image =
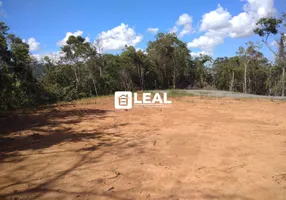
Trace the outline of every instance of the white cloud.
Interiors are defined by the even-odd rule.
[[[159,28],[148,28],[147,31],[152,33],[157,34],[159,30]]]
[[[256,26],[257,18],[254,18],[256,17],[250,15],[249,13],[244,12],[234,17],[230,20],[231,25],[232,25],[230,30],[229,31],[229,36],[232,38],[237,38],[248,37],[252,35],[253,35],[253,31]]]
[[[66,43],[69,37],[72,36],[76,36],[74,37],[81,36],[83,35],[83,31],[79,30],[73,33],[71,32],[67,32],[65,37],[61,40],[57,42],[57,45],[61,47],[62,46],[66,45]],[[90,42],[90,38],[88,37],[86,37],[85,40],[85,42]]]
[[[199,51],[201,52],[191,52],[190,54],[194,57],[198,57],[202,55],[210,55],[210,56],[213,54],[210,54],[204,51]]]
[[[276,10],[274,7],[274,0],[247,0],[248,4],[245,4],[243,8],[246,12],[258,17],[259,18],[266,17],[264,16],[270,15],[276,12]]]
[[[85,42],[90,42],[90,38],[88,37],[86,37],[85,40]]]
[[[100,33],[96,39],[101,40],[104,51],[121,50],[127,45],[132,46],[130,45],[135,46],[140,42],[142,41],[143,37],[143,36],[138,34],[131,28],[129,28],[127,24],[121,23],[121,25],[114,28],[105,32],[104,31]]]
[[[221,44],[224,42],[225,33],[223,32],[213,31],[209,31],[204,35],[197,38],[187,44],[188,48],[197,48],[202,49],[205,54],[212,55],[213,53],[213,51],[216,45]]]
[[[183,28],[181,32],[179,34],[180,37],[184,37],[183,36],[192,32],[192,17],[185,13],[183,14],[179,17],[179,18],[176,23],[177,26],[183,26]]]
[[[200,27],[200,31],[205,31],[205,34],[199,37],[188,43],[188,48],[198,48],[209,54],[212,54],[215,47],[216,46],[223,43],[226,37],[235,38],[249,37],[254,34],[253,31],[256,27],[256,23],[260,17],[265,17],[271,15],[276,12],[274,6],[274,0],[243,0],[243,2],[246,2],[243,7],[244,11],[235,16],[232,17],[230,13],[219,4],[217,9],[203,15]]]
[[[46,56],[47,56],[52,60],[50,61],[56,62],[60,60],[60,58],[64,55],[59,51],[55,52],[49,52],[41,54],[32,54],[32,56],[38,60],[39,61],[40,61]]]
[[[203,16],[200,27],[200,31],[215,30],[225,28],[230,26],[231,25],[229,21],[231,18],[231,14],[220,5],[217,6],[219,7],[215,10],[205,14]]]
[[[229,22],[232,24],[229,35],[232,38],[237,38],[246,37],[250,36],[254,34],[253,31],[254,30],[256,26],[256,22],[261,18],[270,15],[274,14],[276,11],[274,7],[274,0],[247,0],[245,5],[243,6],[244,12],[241,13],[236,16],[233,17]]]
[[[275,40],[274,40],[269,44],[272,46],[278,48],[279,46],[278,42]]]
[[[69,37],[72,36],[81,36],[83,33],[84,32],[79,30],[73,33],[71,32],[67,32],[65,37],[61,40],[57,42],[58,47],[59,46],[63,46],[67,44],[66,43]]]
[[[145,50],[141,48],[136,48],[136,51],[140,51],[144,53],[146,56],[147,54],[146,50]]]
[[[173,28],[169,29],[169,33],[177,33],[178,31],[178,30],[177,26],[173,26]]]
[[[29,44],[29,49],[32,51],[36,51],[40,49],[40,43],[35,40],[35,38],[29,38],[27,41],[28,46]],[[24,40],[23,40],[24,42],[26,41]]]
[[[32,55],[35,59],[39,61],[40,59],[41,61],[41,57],[42,58],[40,54],[32,54]]]

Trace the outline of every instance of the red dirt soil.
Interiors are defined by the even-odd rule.
[[[173,103],[172,107],[164,108],[134,108],[128,111],[113,109],[113,97],[98,98],[79,101],[70,104],[63,104],[40,110],[33,114],[19,115],[0,120],[0,199],[23,200],[33,199],[37,200],[110,199],[120,200],[127,199],[159,199],[258,200],[286,200],[286,103],[281,101],[196,97],[177,97],[172,99]]]

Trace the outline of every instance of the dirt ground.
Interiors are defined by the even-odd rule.
[[[172,107],[164,108],[134,108],[128,111],[113,109],[113,97],[100,98],[78,101],[72,104],[65,104],[49,107],[32,114],[24,115],[15,115],[0,121],[0,199],[19,200],[33,199],[38,200],[74,200],[81,199],[85,200],[106,199],[122,200],[127,199],[161,199],[252,200],[286,200],[286,103],[281,101],[196,97],[174,97]]]

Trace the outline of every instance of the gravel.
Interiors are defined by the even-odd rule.
[[[273,99],[282,100],[286,100],[286,97],[276,96],[267,96],[261,95],[247,94],[235,92],[226,91],[214,90],[180,90],[178,91],[189,93],[198,96],[203,96],[220,97],[225,97],[242,98],[254,98]]]

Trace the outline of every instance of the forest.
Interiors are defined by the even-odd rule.
[[[61,48],[60,59],[45,57],[39,61],[30,54],[29,47],[21,38],[9,33],[9,27],[4,23],[0,21],[0,111],[12,110],[32,107],[62,101],[70,101],[76,99],[112,94],[116,91],[128,90],[128,91],[164,89],[196,89],[194,88],[225,90],[260,95],[285,96],[286,38],[285,32],[286,24],[286,17],[283,13],[281,18],[273,17],[261,18],[257,23],[257,27],[253,32],[261,37],[261,42],[249,42],[237,48],[237,51],[233,57],[221,57],[213,58],[207,55],[193,57],[186,44],[178,38],[176,34],[168,33],[158,33],[153,41],[149,42],[145,51],[139,50],[132,46],[126,46],[120,54],[103,53],[101,40],[90,43],[80,36],[70,36],[66,44]],[[271,61],[266,58],[261,51],[263,44],[271,51],[275,60]],[[269,37],[278,37],[276,49],[270,45]]]

